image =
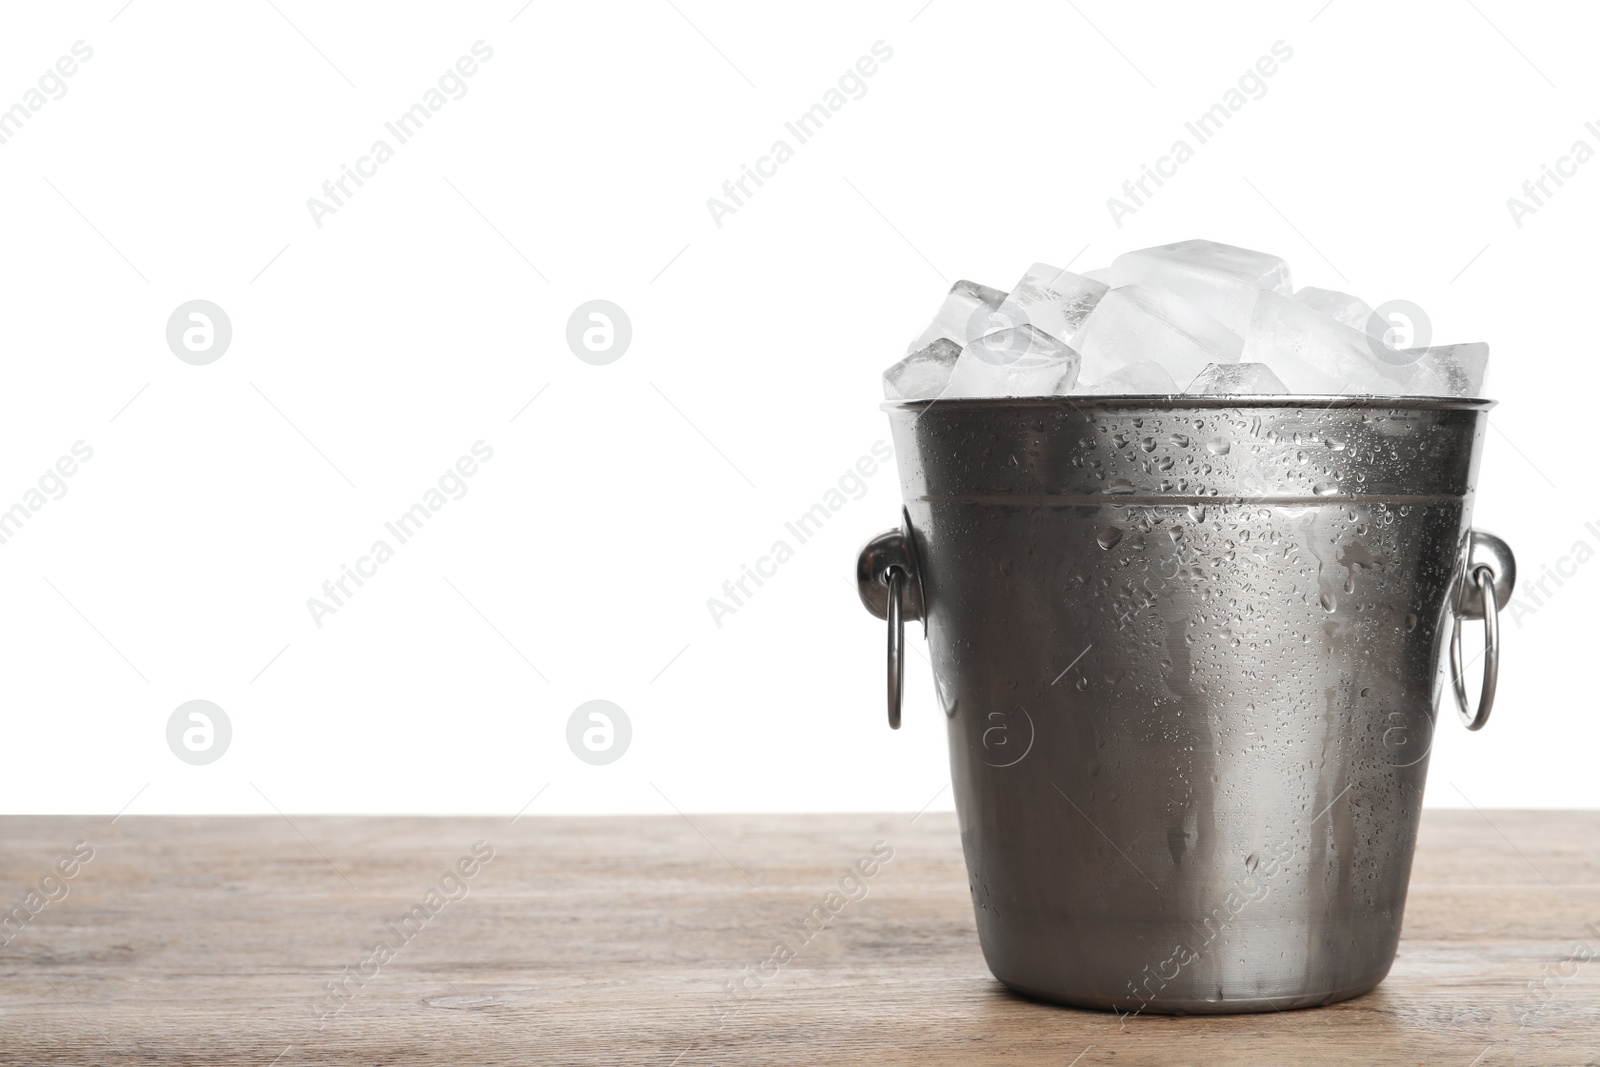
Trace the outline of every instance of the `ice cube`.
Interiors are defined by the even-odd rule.
[[[1105,284],[1041,263],[1034,263],[999,307],[996,318],[1013,327],[1026,323],[1061,341],[1069,342],[1108,288]]]
[[[904,358],[883,373],[884,396],[889,400],[904,400],[937,397],[945,388],[961,351],[961,346],[948,338],[939,338],[923,349]]]
[[[1076,393],[1097,395],[1114,394],[1177,394],[1179,389],[1172,377],[1159,362],[1145,361],[1127,365],[1094,383],[1075,389]]]
[[[1380,344],[1364,332],[1338,322],[1296,300],[1271,291],[1262,291],[1257,300],[1240,360],[1269,364],[1293,394],[1355,394],[1401,395],[1413,392],[1410,385],[1417,372],[1379,357]]]
[[[1242,338],[1189,302],[1163,290],[1131,285],[1109,290],[1086,320],[1074,341],[1083,358],[1083,376],[1095,382],[1129,364],[1146,361],[1160,362],[1176,381],[1189,381],[1208,364],[1234,362],[1240,358]]]
[[[1164,289],[1192,302],[1236,334],[1244,335],[1256,296],[1263,289],[1289,295],[1292,291],[1288,265],[1279,257],[1204,240],[1192,240],[1125,253],[1112,262],[1110,284],[1117,287],[1134,284]]]
[[[1030,325],[1025,324],[989,334],[970,343],[961,352],[942,396],[946,398],[969,397],[1043,396],[1067,394],[1077,382],[1081,360],[1077,351]]]
[[[962,346],[1008,324],[994,320],[993,316],[1007,297],[1006,293],[966,280],[959,280],[952,286],[933,321],[907,348],[906,354],[913,354],[924,349],[935,340],[947,338]]]
[[[1361,390],[1375,395],[1398,396],[1452,396],[1444,378],[1435,367],[1418,360],[1407,362],[1410,357],[1407,350],[1385,349],[1381,342],[1375,342],[1375,351],[1378,355],[1379,376],[1369,387]]]
[[[1397,352],[1396,357],[1412,357],[1415,365],[1432,373],[1437,379],[1439,392],[1433,395],[1464,397],[1483,397],[1489,351],[1487,343],[1474,342],[1419,349],[1404,349]]]
[[[1241,362],[1228,364],[1213,364],[1205,368],[1183,391],[1187,394],[1209,395],[1228,394],[1286,394],[1290,391],[1267,364],[1259,363]]]
[[[1368,330],[1373,308],[1358,297],[1336,291],[1314,287],[1303,287],[1294,293],[1295,300],[1342,324],[1364,332]]]

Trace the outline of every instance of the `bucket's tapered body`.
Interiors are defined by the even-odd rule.
[[[1396,951],[1451,626],[1463,583],[1472,494],[1489,403],[1469,400],[1076,397],[888,404],[938,696],[947,717],[954,791],[982,947],[994,975],[1017,991],[1062,1002],[1127,1011],[1220,1012],[1311,1006],[1363,993],[1385,977]]]

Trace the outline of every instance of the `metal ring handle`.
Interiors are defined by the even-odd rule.
[[[857,588],[862,603],[872,615],[888,621],[887,668],[887,696],[889,725],[894,729],[900,728],[904,669],[904,619],[922,619],[926,633],[927,614],[920,568],[908,513],[903,507],[901,528],[880,534],[863,545],[857,560]]]
[[[1462,633],[1465,621],[1459,614],[1454,618],[1450,652],[1451,677],[1460,716],[1467,729],[1473,731],[1481,729],[1488,720],[1494,703],[1498,674],[1498,620],[1499,604],[1495,584],[1495,572],[1488,566],[1477,566],[1470,576],[1482,599],[1485,636],[1485,651],[1481,690],[1477,712],[1472,714],[1463,676]]]
[[[902,568],[891,566],[886,573],[888,638],[887,659],[887,677],[888,721],[891,728],[898,730],[901,724],[901,711],[904,656],[904,642],[902,608],[902,594],[906,580],[906,575]]]

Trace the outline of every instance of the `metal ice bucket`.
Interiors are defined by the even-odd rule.
[[[899,726],[902,619],[923,619],[948,732],[954,792],[982,948],[993,975],[1016,991],[1051,1001],[1122,1011],[1221,1013],[1321,1005],[1366,992],[1386,975],[1396,952],[1448,644],[1454,692],[1470,729],[1487,720],[1496,680],[1497,613],[1514,586],[1514,560],[1505,543],[1468,525],[1489,400],[1186,396],[943,400],[888,403],[905,506],[903,527],[868,542],[858,562],[859,593],[872,614],[889,619],[889,717]],[[1470,714],[1461,661],[1460,619],[1483,618],[1487,645],[1478,710]]]

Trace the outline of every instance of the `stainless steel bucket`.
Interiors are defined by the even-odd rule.
[[[1515,561],[1502,541],[1468,528],[1488,400],[1268,397],[1121,397],[916,401],[886,404],[897,449],[905,522],[863,548],[857,573],[863,603],[889,623],[890,721],[898,726],[902,619],[923,619],[949,738],[953,784],[981,945],[994,976],[1019,993],[1080,1006],[1166,1013],[1259,1011],[1330,1003],[1368,991],[1386,975],[1396,952],[1437,709],[1448,672],[1469,727],[1482,726],[1493,698],[1498,639],[1494,613],[1511,595]],[[1447,642],[1460,651],[1460,618],[1483,618],[1487,643],[1479,710],[1469,716],[1461,669],[1444,670]]]

